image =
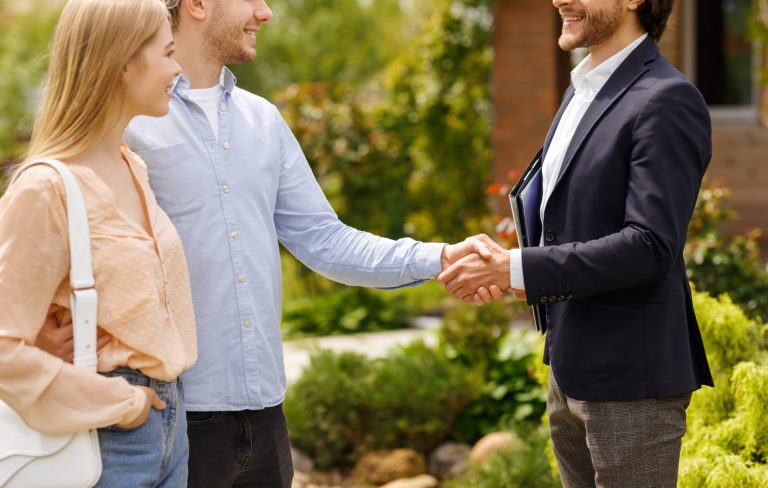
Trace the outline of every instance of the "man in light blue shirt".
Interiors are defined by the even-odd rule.
[[[453,246],[420,243],[410,239],[388,240],[349,227],[340,222],[319,187],[296,139],[273,104],[236,86],[236,79],[224,64],[246,62],[255,58],[255,36],[261,25],[271,19],[271,11],[263,0],[168,0],[177,48],[177,59],[185,72],[171,88],[170,114],[162,118],[136,118],[126,132],[126,142],[148,165],[151,185],[162,208],[169,214],[183,241],[190,273],[198,333],[199,360],[183,377],[189,424],[191,486],[246,486],[287,487],[291,485],[292,468],[282,405],[286,387],[280,329],[282,283],[278,241],[307,266],[327,277],[344,284],[384,288],[408,285],[436,276],[446,265],[483,246],[473,239]]]

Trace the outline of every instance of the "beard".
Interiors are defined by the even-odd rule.
[[[571,51],[578,48],[587,48],[601,44],[610,38],[618,29],[620,25],[622,12],[621,5],[621,0],[617,0],[612,7],[590,11],[584,10],[578,14],[584,18],[581,33],[573,34],[563,32],[558,41],[559,46],[566,51]]]
[[[223,65],[245,63],[255,60],[256,52],[253,47],[244,44],[244,38],[243,25],[235,21],[229,20],[214,7],[211,19],[203,34],[204,48],[209,59]]]

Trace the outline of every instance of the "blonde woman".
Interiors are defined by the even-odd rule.
[[[65,162],[77,178],[87,207],[96,284],[99,297],[98,324],[111,338],[98,355],[98,376],[61,360],[32,345],[50,309],[65,328],[69,321],[69,261],[63,185],[54,171],[42,165],[25,170],[0,200],[0,398],[16,410],[31,427],[51,434],[98,428],[104,470],[98,487],[186,487],[188,450],[185,413],[178,375],[196,360],[197,351],[189,283],[181,242],[167,215],[157,206],[143,162],[122,144],[123,130],[136,115],[162,116],[167,113],[173,79],[181,70],[172,57],[174,46],[166,8],[163,0],[69,0],[63,9],[52,44],[46,89],[34,128],[27,160],[51,158]]]

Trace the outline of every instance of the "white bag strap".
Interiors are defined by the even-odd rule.
[[[85,367],[95,372],[97,361],[96,350],[97,296],[93,274],[88,219],[82,195],[74,176],[65,164],[60,161],[51,159],[42,159],[29,162],[17,171],[12,182],[24,171],[32,166],[43,164],[55,169],[63,181],[66,196],[70,257],[70,283],[73,290],[71,297],[71,306],[74,341],[74,364]]]

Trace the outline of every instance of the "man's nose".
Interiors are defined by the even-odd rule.
[[[265,0],[258,0],[254,8],[254,18],[261,22],[268,22],[273,19],[273,14],[270,8]]]

